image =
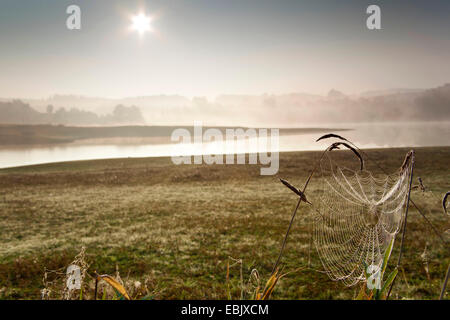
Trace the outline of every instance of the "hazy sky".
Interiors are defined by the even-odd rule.
[[[36,1],[14,0],[0,0],[0,97],[38,98],[56,94],[75,94],[92,96],[115,97],[162,94],[200,95],[213,96],[219,94],[249,94],[303,92],[323,94],[333,88],[349,93],[388,88],[412,88],[433,87],[450,81],[450,1],[376,1],[354,0],[338,1],[194,0],[175,1],[167,0],[140,1],[90,0],[42,0]],[[152,17],[153,33],[149,33],[140,38],[138,34],[130,31],[131,16],[142,11]],[[66,7],[71,4],[78,4],[82,11],[82,31],[71,31],[66,28]],[[371,31],[366,28],[366,9],[369,4],[379,4],[382,11],[382,30]]]

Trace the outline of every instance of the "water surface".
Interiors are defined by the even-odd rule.
[[[228,153],[224,143],[216,142],[197,144],[171,144],[169,136],[158,139],[133,138],[119,139],[82,140],[72,143],[52,145],[9,147],[0,147],[0,168],[55,162],[80,160],[138,157],[154,157],[178,155],[211,154],[219,154]],[[310,127],[322,127],[349,128],[354,129],[349,131],[341,131],[337,133],[351,140],[361,148],[417,147],[434,146],[450,146],[450,122],[419,122],[415,123],[347,123],[326,125],[322,124],[315,124]],[[322,150],[329,145],[329,141],[316,143],[315,140],[323,134],[321,133],[311,134],[280,135],[279,144],[279,151],[295,151]],[[248,144],[236,149],[236,153],[249,152]],[[252,149],[249,151],[265,151],[263,147],[256,150]]]

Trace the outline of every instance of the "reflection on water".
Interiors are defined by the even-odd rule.
[[[132,141],[105,141],[98,142],[90,141],[48,146],[18,147],[0,148],[0,168],[52,162],[113,158],[140,157],[153,157],[177,155],[204,154],[211,153],[215,154],[226,153],[225,144],[218,142],[205,143],[201,146],[190,144],[183,145],[170,143],[169,137],[154,141],[147,141],[137,138]],[[426,123],[381,123],[361,124],[349,123],[343,124],[321,125],[322,127],[351,128],[355,130],[339,132],[362,148],[412,147],[429,146],[450,146],[450,122],[428,122]],[[324,142],[316,143],[315,140],[323,134],[316,133],[312,134],[281,136],[279,142],[279,151],[323,150],[330,142]],[[239,153],[245,152],[249,149],[235,150]]]

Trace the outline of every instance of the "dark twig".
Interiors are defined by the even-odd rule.
[[[94,300],[97,300],[98,283],[98,277],[96,271],[95,272],[95,276],[96,274],[95,281],[95,285],[94,296]]]
[[[446,276],[443,283],[440,295],[439,300],[442,300],[444,296],[446,289],[449,276],[450,272],[450,264],[449,264],[447,269]]]
[[[450,273],[450,265],[449,263],[446,274],[442,287],[440,295],[439,300],[442,300],[444,296],[446,289],[448,280]],[[442,206],[443,205],[444,212],[447,213],[447,205],[446,207],[447,198],[450,194],[450,191],[444,195]]]
[[[286,243],[288,236],[298,209],[302,201],[301,198],[299,198],[296,206],[293,212],[289,225],[287,230],[281,247],[280,252],[276,261],[276,262],[273,267],[272,274],[274,274],[277,269],[278,266],[282,256]]]
[[[445,213],[449,213],[447,211],[447,199],[450,194],[450,191],[449,191],[444,195],[442,205]]]
[[[345,141],[350,142],[350,141],[343,137],[336,134],[330,133],[331,134],[327,134],[322,136],[315,141],[317,142],[321,140],[331,138],[335,138],[340,139]]]
[[[413,178],[414,164],[414,151],[412,150],[410,151],[411,157],[411,168],[409,186],[408,195],[406,204],[405,217],[403,222],[403,226],[401,242],[399,256],[397,262],[396,268],[398,268],[400,265],[401,260],[403,251],[404,240],[406,232],[407,221],[409,205],[410,199],[412,182]],[[390,286],[387,296],[386,295],[386,300],[388,300],[397,276],[395,276]]]
[[[312,177],[326,152],[328,151],[328,147],[322,154],[319,160],[316,162],[315,166],[311,172],[304,186],[302,191],[299,190],[288,183],[288,185],[283,182],[284,180],[280,179],[283,184],[284,184],[293,191],[297,194],[298,194],[295,190],[299,191],[300,195],[296,206],[294,210],[287,230],[276,262],[273,267],[272,274],[276,271],[279,264],[285,247],[290,230],[292,226],[298,209],[300,205],[303,200],[301,195],[305,196],[305,192],[308,185]],[[305,199],[306,201],[306,196]]]
[[[311,205],[311,202],[308,201],[304,193],[300,190],[291,185],[288,181],[285,180],[280,178],[280,180],[283,184],[300,197],[302,201],[306,202]]]
[[[354,148],[348,144],[344,142],[336,142],[331,145],[328,150],[331,151],[335,149],[339,149],[339,146],[342,145],[348,148],[349,149],[359,158],[360,162],[360,170],[363,170],[364,166],[364,161],[362,157],[358,151]]]

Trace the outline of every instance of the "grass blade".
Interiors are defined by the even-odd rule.
[[[112,277],[108,275],[100,275],[98,276],[99,280],[103,280],[109,284],[111,286],[121,295],[128,300],[132,300],[131,299],[128,294],[124,287]]]

